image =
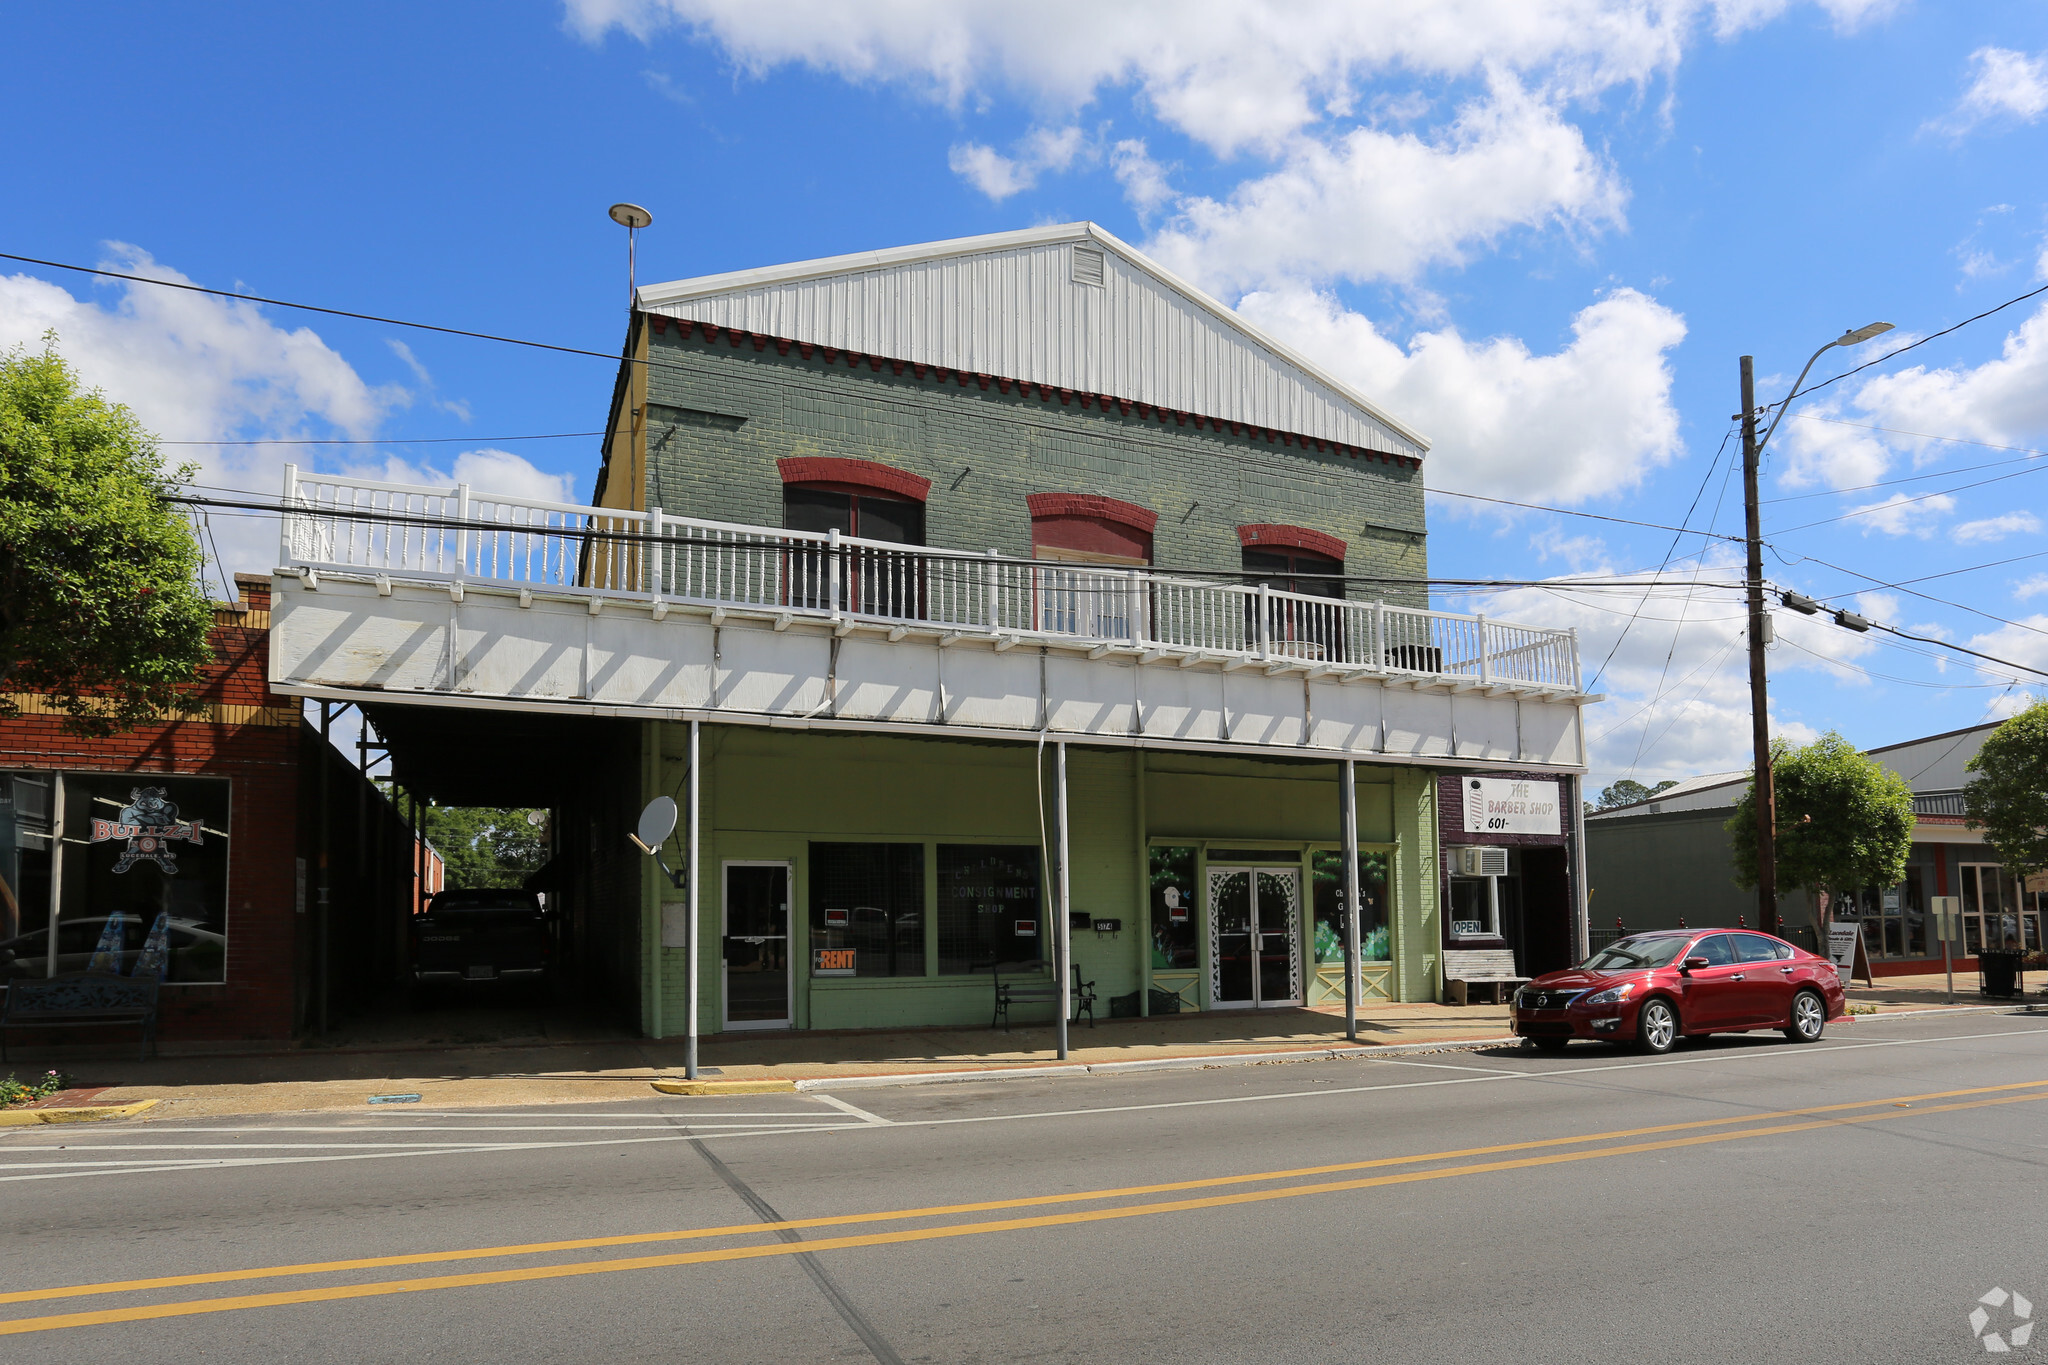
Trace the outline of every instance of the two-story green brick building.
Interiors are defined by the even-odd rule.
[[[1429,610],[1422,436],[1095,225],[1082,222],[639,288],[591,507],[325,478],[290,485],[275,670],[281,689],[449,716],[526,711],[638,724],[639,779],[618,808],[673,794],[691,811],[668,851],[698,874],[678,892],[600,818],[578,837],[595,886],[640,886],[637,931],[614,915],[606,950],[650,1035],[684,1032],[694,924],[700,1030],[979,1024],[993,1017],[998,979],[1028,990],[1064,948],[1105,1014],[1333,1004],[1344,998],[1341,814],[1352,809],[1359,852],[1362,1002],[1436,998],[1448,953],[1518,951],[1531,971],[1568,954],[1575,897],[1569,837],[1583,755],[1576,644],[1570,635]],[[357,535],[366,506],[439,520],[434,534]],[[1017,1018],[1048,1018],[1044,997]]]

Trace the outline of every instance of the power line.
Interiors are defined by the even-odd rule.
[[[1762,500],[1763,506],[1871,490],[1911,482],[1918,482],[2008,466],[2014,464],[2031,463],[2041,455],[2048,455],[2048,451],[2031,453],[2020,459],[1987,462],[1983,464],[1946,469],[1865,484],[1822,490],[1808,494],[1789,495]],[[2009,449],[2021,449],[2016,447],[2005,447]]]
[[[1428,488],[1424,491],[1430,495],[1445,496],[1509,506],[1638,527],[1700,536],[1739,543],[1743,538],[1683,526],[1677,527],[1632,519],[1437,488]],[[1718,467],[1719,452],[1717,450],[1714,467]]]
[[[1875,504],[1830,517],[1775,531],[1775,535],[1784,535],[1818,526],[1912,505],[1919,502],[2039,472],[2048,468],[2048,464],[2041,464],[2029,469],[2024,469],[1978,481],[1907,498]]]
[[[606,434],[601,431],[522,435],[466,436],[431,438],[395,438],[358,439],[324,438],[276,438],[211,441],[189,440],[158,440],[159,445],[221,447],[266,446],[383,445],[405,445],[439,443],[479,443],[529,441],[597,437]]]
[[[1883,364],[1896,357],[2019,303],[2048,292],[2048,284],[2015,297],[1953,325],[1900,347],[1884,355],[1813,385],[1801,392],[1808,395],[1869,368]],[[1769,406],[1776,407],[1788,399]]]

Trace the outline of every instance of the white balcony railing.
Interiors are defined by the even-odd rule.
[[[1355,670],[1577,692],[1579,681],[1576,634],[1497,622],[1488,618],[1309,595],[1153,571],[1032,561],[681,517],[477,494],[465,485],[430,487],[301,474],[287,465],[281,565],[421,581],[491,583],[636,600],[716,605],[838,621],[850,618],[944,629],[1267,660],[1295,660]]]

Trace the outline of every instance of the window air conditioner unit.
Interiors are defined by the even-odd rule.
[[[1452,875],[1497,877],[1508,875],[1508,857],[1506,848],[1494,846],[1456,846],[1448,849]]]

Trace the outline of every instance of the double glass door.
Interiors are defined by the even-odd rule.
[[[2035,893],[2027,893],[2007,869],[1997,864],[1965,864],[1960,867],[1964,954],[1972,957],[1982,950],[2035,951],[2042,947],[2042,923]]]
[[[1211,999],[1216,1008],[1299,1005],[1303,1002],[1299,869],[1209,866],[1208,895],[1210,915]]]
[[[788,1028],[791,1024],[791,972],[789,926],[790,865],[783,862],[727,862],[724,867],[724,921],[722,938],[724,1025],[727,1030]]]

